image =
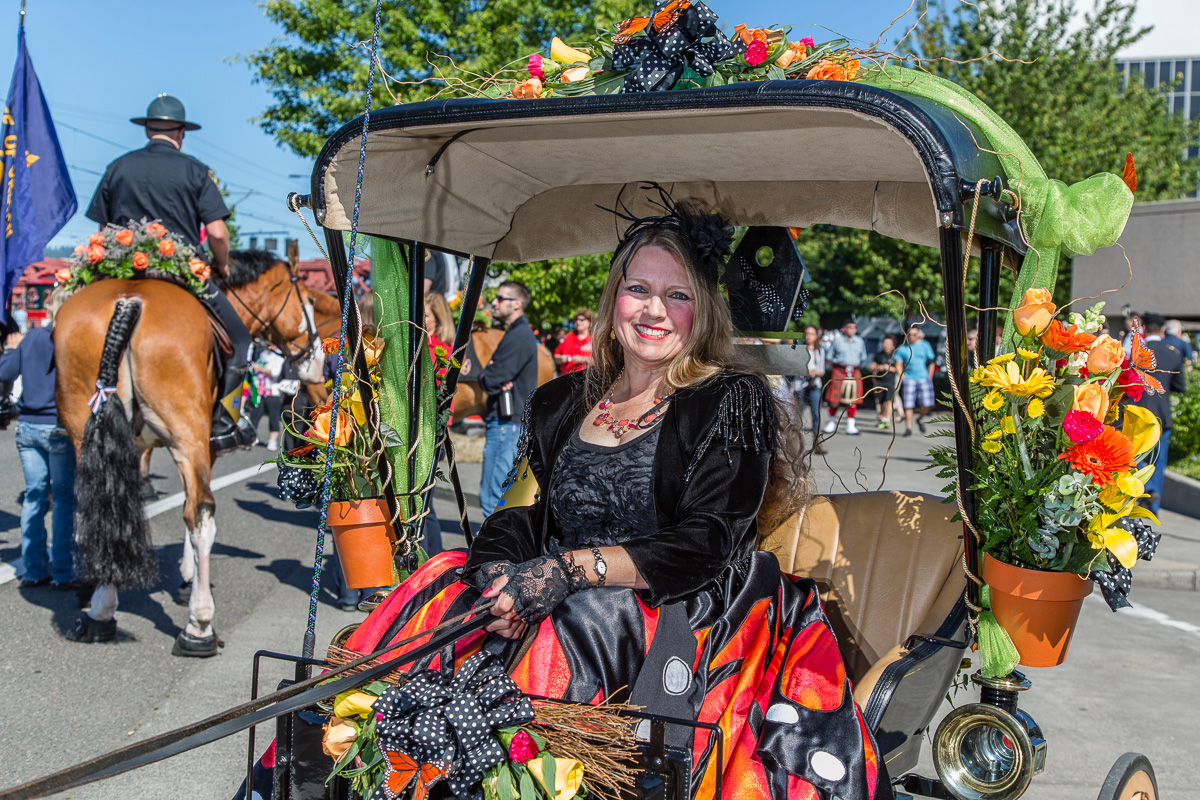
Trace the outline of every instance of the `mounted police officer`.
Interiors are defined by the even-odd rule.
[[[215,175],[206,165],[180,151],[186,131],[198,130],[201,125],[187,121],[183,104],[173,97],[162,93],[151,102],[144,117],[133,117],[130,122],[144,127],[149,143],[143,148],[125,154],[109,165],[85,215],[102,226],[111,223],[122,225],[143,219],[156,219],[197,251],[198,257],[204,257],[200,230],[205,228],[214,278],[228,277],[229,234],[225,221],[231,214],[223,200]],[[212,279],[208,280],[199,298],[227,329],[234,349],[226,365],[220,399],[214,409],[211,440],[217,454],[252,445],[256,436],[247,424],[239,424],[243,380],[248,369],[250,335],[234,309]]]

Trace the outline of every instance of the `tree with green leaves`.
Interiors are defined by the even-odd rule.
[[[382,7],[379,61],[385,76],[377,75],[372,101],[373,108],[423,100],[447,87],[438,78],[453,66],[480,75],[493,75],[507,68],[523,68],[527,54],[541,50],[555,35],[567,41],[594,36],[597,27],[610,28],[635,11],[636,0],[494,0],[484,3],[467,0],[385,0]],[[252,68],[255,81],[266,84],[275,101],[257,118],[262,128],[300,156],[316,156],[326,140],[340,125],[362,113],[369,68],[368,54],[375,18],[376,0],[348,0],[336,4],[323,0],[265,0],[264,15],[282,28],[285,35],[268,46],[240,57]]]
[[[1115,56],[1149,32],[1132,26],[1134,0],[1099,0],[1089,12],[1082,11],[1074,0],[982,0],[974,5],[951,0],[937,0],[917,27],[911,45],[927,70],[956,83],[980,97],[1024,139],[1050,177],[1072,184],[1104,170],[1121,174],[1127,152],[1134,154],[1139,178],[1137,201],[1180,198],[1200,186],[1200,159],[1186,158],[1187,148],[1198,144],[1200,123],[1170,112],[1161,89],[1149,90],[1137,79],[1124,86],[1115,65]],[[941,307],[941,278],[937,252],[860,231],[820,226],[803,234],[799,244],[816,284],[812,305],[826,325],[836,325],[849,313],[896,315],[893,298],[875,298],[885,288],[901,289],[907,298],[906,314],[917,314],[922,303],[931,311]],[[1057,282],[1056,302],[1070,300],[1070,280]],[[1006,299],[1012,284],[1006,273],[1002,296]],[[1070,275],[1069,264],[1061,264],[1058,275]]]
[[[585,307],[595,310],[608,274],[610,253],[519,264],[497,263],[491,266],[498,273],[504,275],[505,279],[519,281],[528,287],[532,297],[527,316],[534,327],[543,329],[569,320],[576,310]]]

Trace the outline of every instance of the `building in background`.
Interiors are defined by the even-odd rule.
[[[1173,113],[1182,114],[1188,119],[1200,118],[1200,55],[1153,58],[1131,58],[1116,61],[1116,65],[1126,85],[1131,80],[1141,81],[1147,89],[1170,87],[1166,94],[1167,110]],[[1200,156],[1200,148],[1190,147],[1187,156],[1193,158]],[[1189,196],[1195,197],[1199,194],[1194,190]]]

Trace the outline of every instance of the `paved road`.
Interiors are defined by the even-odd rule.
[[[114,644],[78,646],[61,638],[76,616],[73,598],[44,589],[19,590],[14,580],[0,583],[0,673],[8,680],[8,701],[0,705],[0,787],[6,787],[207,716],[248,699],[251,657],[258,648],[299,653],[306,618],[315,514],[296,510],[274,496],[274,473],[266,472],[218,491],[218,538],[213,564],[218,630],[228,644],[219,657],[198,662],[170,657],[172,639],[186,619],[186,610],[173,604],[170,594],[178,579],[165,575],[154,591],[126,594],[118,613],[123,637]],[[1087,604],[1068,664],[1055,670],[1030,670],[1035,687],[1024,702],[1051,738],[1050,766],[1027,797],[1060,799],[1094,797],[1109,765],[1125,749],[1146,752],[1157,766],[1166,797],[1193,797],[1200,775],[1192,750],[1200,730],[1194,716],[1200,692],[1193,679],[1200,654],[1200,593],[1139,589],[1135,580],[1136,611],[1113,615],[1098,601]],[[240,734],[191,754],[68,794],[72,798],[159,798],[165,795],[218,800],[231,796],[244,770],[246,739]],[[885,487],[938,491],[932,474],[920,471],[928,444],[918,437],[894,440],[869,430],[855,439],[840,434],[813,474],[820,491],[878,487],[886,472]],[[16,458],[0,459],[0,563],[18,558],[20,469]],[[181,552],[182,523],[175,509],[151,520],[165,573],[170,573]],[[323,646],[341,626],[364,615],[339,611],[325,594],[318,618],[317,642]],[[261,448],[219,460],[216,473],[224,476],[253,466],[267,455]],[[165,497],[180,488],[169,459],[155,455],[156,484]],[[1174,530],[1183,549],[1200,540],[1200,524],[1179,517]],[[440,487],[437,506],[446,532],[454,529],[449,490]],[[464,483],[470,492],[478,483],[478,467],[464,465]],[[276,667],[265,671],[262,685],[269,688],[288,671]],[[11,431],[0,432],[0,452],[15,454]],[[448,547],[465,541],[449,534]]]

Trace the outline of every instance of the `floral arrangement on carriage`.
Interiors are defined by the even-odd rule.
[[[482,650],[465,658],[451,678],[437,670],[390,673],[383,678],[334,697],[321,746],[334,761],[330,775],[348,780],[356,796],[376,800],[392,800],[411,788],[413,798],[424,798],[432,785],[444,780],[457,797],[491,800],[570,800],[577,797],[618,798],[633,788],[636,750],[633,719],[620,715],[629,705],[594,706],[533,701],[521,693],[496,657]],[[326,655],[331,664],[345,664],[360,654],[333,646]]]
[[[1063,662],[1081,603],[1097,583],[1111,608],[1126,607],[1134,562],[1152,557],[1159,539],[1142,520],[1158,521],[1140,502],[1153,467],[1137,465],[1157,444],[1162,430],[1153,413],[1129,402],[1163,389],[1153,372],[1155,362],[1138,329],[1133,332],[1131,355],[1127,356],[1120,341],[1099,332],[1104,325],[1103,303],[1061,320],[1047,289],[1029,289],[1013,313],[1017,346],[974,370],[970,377],[970,402],[975,454],[972,485],[946,487],[952,496],[960,489],[974,494],[979,539],[983,553],[983,586],[979,636],[986,676],[1005,676],[1017,662],[1030,666],[1052,666]],[[942,478],[957,478],[955,448],[940,446],[931,452]]]
[[[382,490],[389,479],[389,466],[383,455],[383,436],[387,435],[369,401],[365,404],[350,353],[341,353],[351,367],[341,372],[338,409],[328,400],[310,411],[306,429],[299,430],[285,420],[286,431],[305,443],[266,462],[279,464],[278,483],[281,497],[303,509],[320,502],[320,485],[328,463],[330,476],[330,498],[327,521],[334,538],[347,587],[358,588],[395,585],[399,580],[391,556],[397,541]],[[381,380],[380,359],[385,341],[366,328],[360,340],[367,372],[363,379],[376,391]],[[344,350],[342,338],[334,336],[321,342],[326,356],[333,356]],[[332,379],[325,386],[332,394]]]
[[[176,234],[170,232],[160,222],[144,220],[124,226],[109,224],[101,231],[91,234],[87,243],[76,246],[70,267],[59,270],[55,279],[67,291],[74,291],[102,278],[136,279],[154,278],[172,281],[198,295],[210,275],[210,264],[196,256],[195,251]]]

